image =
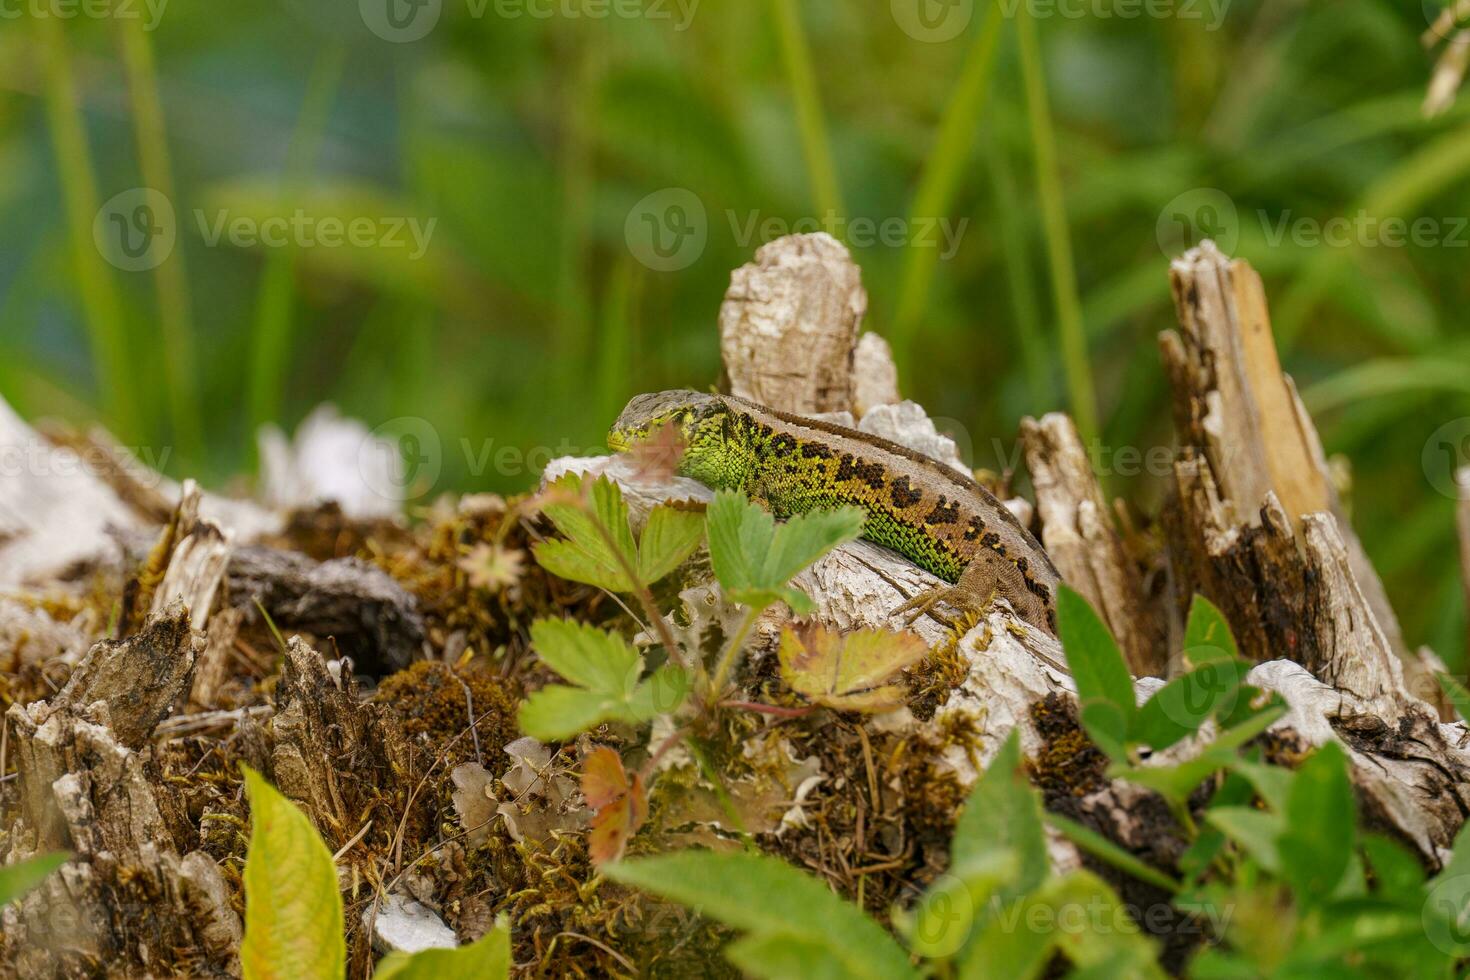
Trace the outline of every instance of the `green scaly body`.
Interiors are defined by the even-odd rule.
[[[736,397],[675,391],[635,397],[613,428],[609,441],[616,448],[627,447],[666,423],[679,425],[687,445],[679,471],[714,488],[737,489],[766,504],[778,518],[846,504],[858,506],[867,514],[862,537],[891,549],[951,584],[978,560],[995,589],[1004,594],[1027,620],[1053,631],[1058,574],[1037,541],[990,492],[948,466],[889,441],[856,430],[768,409]]]

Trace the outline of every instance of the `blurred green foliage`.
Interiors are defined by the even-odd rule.
[[[1352,461],[1354,517],[1414,640],[1459,661],[1464,635],[1445,471],[1470,417],[1470,330],[1466,318],[1470,199],[1470,99],[1431,121],[1419,111],[1433,60],[1418,41],[1430,15],[1418,3],[1074,0],[999,3],[662,0],[270,0],[247,6],[135,0],[103,16],[51,17],[66,0],[21,0],[0,22],[0,393],[25,415],[103,421],[128,444],[168,450],[167,470],[222,479],[253,466],[253,424],[270,418],[290,427],[323,399],[375,426],[405,416],[426,418],[442,438],[443,470],[429,491],[522,488],[534,480],[535,448],[593,450],[626,398],[645,389],[708,385],[718,370],[715,318],[731,269],[749,260],[765,234],[834,212],[848,219],[912,220],[896,245],[844,224],[872,298],[867,325],[893,338],[908,392],[952,428],[977,466],[1009,466],[1019,416],[1094,401],[1108,488],[1150,507],[1163,483],[1116,453],[1169,444],[1171,433],[1155,335],[1173,322],[1165,259],[1208,230],[1264,274],[1285,362],[1316,413],[1327,449]],[[215,231],[220,215],[255,223],[299,210],[311,218],[434,221],[427,250],[378,245],[269,247]],[[174,252],[156,269],[119,269],[91,242],[112,232],[106,202],[139,186],[161,191],[176,213]],[[636,210],[671,187],[696,198],[707,240],[682,269],[661,271],[632,240],[645,217],[666,231],[698,213]],[[1360,229],[1335,246],[1290,233],[1294,222],[1369,216],[1429,219],[1432,236],[1395,245]],[[952,256],[927,246],[938,218],[962,232]],[[153,228],[157,214],[131,204],[119,220]]]

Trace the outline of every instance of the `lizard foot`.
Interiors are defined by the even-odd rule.
[[[890,615],[910,614],[903,620],[906,626],[912,625],[920,616],[927,614],[943,625],[953,627],[959,618],[970,612],[981,618],[987,613],[996,596],[995,589],[983,596],[962,582],[958,585],[937,587],[920,592],[893,610]],[[946,617],[936,612],[934,607],[942,602],[957,611],[958,615]]]

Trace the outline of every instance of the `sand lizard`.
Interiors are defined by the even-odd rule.
[[[996,596],[1004,597],[1024,620],[1055,635],[1058,573],[1038,542],[994,495],[951,467],[880,437],[830,423],[776,411],[736,397],[677,390],[637,396],[627,406],[608,435],[613,449],[628,449],[668,424],[676,426],[686,446],[677,470],[715,489],[736,489],[765,504],[778,518],[851,503],[866,511],[863,537],[893,550],[952,585],[918,595],[894,611],[921,615],[941,601],[960,610],[982,612]]]

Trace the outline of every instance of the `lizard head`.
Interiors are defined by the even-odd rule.
[[[627,405],[609,432],[607,445],[617,451],[630,449],[666,426],[674,426],[686,447],[678,468],[680,475],[692,477],[715,487],[739,485],[730,469],[731,431],[729,410],[726,402],[717,396],[686,390],[672,390],[635,396]]]

